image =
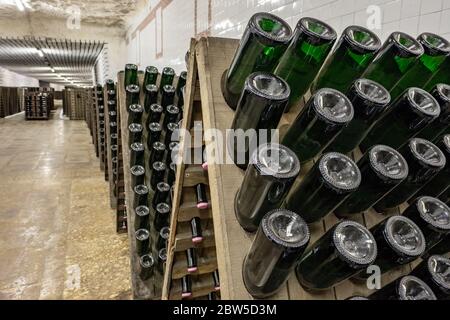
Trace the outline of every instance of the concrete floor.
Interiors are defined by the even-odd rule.
[[[22,113],[8,119],[0,119],[0,299],[130,299],[130,274],[127,237],[115,233],[115,216],[108,203],[108,186],[99,167],[99,162],[95,155],[89,131],[84,121],[63,120],[58,112],[50,121],[25,121]]]

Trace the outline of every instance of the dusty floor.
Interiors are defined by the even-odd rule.
[[[108,186],[100,169],[85,121],[62,120],[59,114],[53,115],[53,119],[45,122],[33,121],[26,122],[21,114],[9,119],[0,119],[0,299],[130,299],[130,273],[126,235],[117,235],[115,231],[115,216],[108,203]]]

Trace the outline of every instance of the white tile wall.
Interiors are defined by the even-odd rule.
[[[300,17],[311,16],[323,20],[330,24],[340,33],[347,26],[354,24],[368,27],[368,22],[373,10],[380,10],[380,29],[373,29],[379,35],[383,42],[392,31],[400,30],[415,36],[424,31],[439,33],[450,40],[450,0],[211,0],[212,12],[211,35],[223,37],[240,38],[251,15],[257,12],[264,11],[271,12],[286,20],[294,28]],[[155,59],[154,48],[155,26],[151,23],[142,31],[140,36],[128,44],[128,61],[133,62],[140,56],[141,66],[152,64],[159,66],[170,65],[180,72],[184,67],[183,62],[184,54],[188,48],[190,38],[194,36],[194,17],[195,13],[194,0],[173,0],[163,12],[164,17],[163,26],[164,38],[163,57]],[[197,0],[197,20],[198,32],[203,31],[204,27],[208,25],[208,0]],[[140,55],[136,52],[140,47]],[[140,46],[135,42],[140,40]]]
[[[39,87],[39,80],[30,77],[24,76],[14,72],[12,72],[4,68],[0,67],[0,87]]]

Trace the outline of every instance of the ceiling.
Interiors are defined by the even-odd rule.
[[[0,20],[2,17],[9,18],[20,18],[27,15],[51,17],[60,19],[68,17],[79,8],[81,21],[88,23],[94,23],[109,26],[117,26],[121,27],[125,26],[127,18],[139,9],[140,0],[47,0],[43,1],[39,0],[0,0]],[[19,6],[22,6],[23,11],[19,11]]]
[[[0,65],[12,71],[48,82],[64,85],[87,86],[92,86],[93,82],[93,69],[98,58],[103,49],[105,44],[101,42],[86,42],[66,40],[59,40],[47,38],[27,38],[23,39],[13,38],[0,38]]]

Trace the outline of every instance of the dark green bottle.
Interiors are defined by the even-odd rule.
[[[135,219],[134,224],[135,230],[144,229],[148,230],[150,227],[150,220],[149,218],[150,210],[147,206],[141,205],[143,206],[138,206],[134,208],[135,215]]]
[[[439,68],[439,69],[432,77],[427,83],[425,86],[425,90],[430,91],[437,85],[440,84],[450,84],[450,56],[447,56],[445,60]]]
[[[374,124],[381,116],[391,102],[389,92],[381,85],[371,80],[363,79],[357,79],[348,93],[348,97],[352,103],[354,110],[354,116],[350,123],[345,127],[341,131],[329,147],[328,145],[327,151],[333,151],[347,154],[357,148],[367,135]]]
[[[282,144],[286,146],[295,152],[301,163],[307,162],[319,155],[329,146],[344,127],[350,123],[354,115],[354,110],[352,104],[348,98],[340,92],[333,89],[321,89],[310,99],[305,107],[304,111],[300,113],[291,125],[286,134],[282,139]]]
[[[307,223],[312,223],[318,221],[327,215],[340,205],[350,194],[358,189],[361,181],[361,173],[356,164],[349,158],[343,154],[335,153],[328,153],[323,156],[301,181],[297,180],[292,187],[285,200],[284,207],[292,211],[293,210],[301,215]]]
[[[400,153],[389,147],[381,145],[377,145],[372,148],[357,164],[361,172],[361,177],[362,181],[357,191],[352,194],[333,212],[339,217],[351,214],[361,213],[367,210],[388,193],[406,178],[408,174],[408,165],[406,161]]]
[[[302,98],[309,88],[312,82],[316,76],[336,41],[337,35],[334,29],[327,24],[317,19],[307,17],[302,19],[298,22],[289,46],[276,68],[275,73],[286,81],[289,85],[291,89],[291,93],[288,105],[285,111],[289,111],[291,107],[299,104]]]
[[[439,104],[441,108],[441,112],[439,118],[434,121],[430,124],[424,129],[420,132],[419,137],[435,142],[444,134],[450,134],[450,86],[445,84],[438,84],[431,92]]]
[[[151,150],[153,145],[155,142],[159,142],[161,137],[162,131],[162,127],[159,123],[155,122],[153,122],[149,124],[148,128],[147,145],[149,150]]]
[[[250,75],[247,79],[232,122],[231,129],[234,130],[234,135],[229,137],[228,142],[228,150],[234,161],[241,169],[247,169],[249,158],[258,144],[270,141],[271,130],[275,130],[277,128],[289,98],[290,91],[289,87],[285,81],[278,77],[268,73],[257,72]],[[264,136],[263,132],[259,130],[267,130],[268,136]],[[250,135],[247,139],[246,132]],[[252,132],[248,130],[257,130]],[[266,140],[261,142],[265,138]]]
[[[156,208],[154,220],[153,226],[154,224],[154,229],[158,232],[160,232],[162,228],[167,227],[169,226],[170,214],[171,214],[170,210],[171,210],[170,206],[166,203],[161,203],[156,206]]]
[[[173,68],[168,67],[164,67],[162,71],[161,79],[159,87],[160,87],[160,91],[163,92],[163,90],[164,86],[168,85],[172,85],[175,76],[175,72]]]
[[[139,104],[140,100],[140,87],[137,85],[130,85],[126,87],[126,106],[129,106],[133,104]]]
[[[141,105],[137,104],[133,104],[128,106],[128,125],[132,124],[133,123],[141,123],[144,110],[144,109]]]
[[[156,104],[152,104],[150,107],[149,113],[147,119],[147,126],[151,123],[160,123],[164,110],[161,105]]]
[[[114,96],[115,94],[115,84],[114,80],[110,79],[107,79],[105,83],[106,88],[107,92],[114,91]]]
[[[139,260],[139,276],[141,280],[145,281],[151,278],[154,274],[154,266],[155,264],[153,256],[151,254],[148,254],[141,256]]]
[[[440,171],[444,168],[446,161],[444,154],[442,152],[437,146],[426,140],[418,138],[413,138],[405,146],[400,149],[400,152],[408,163],[409,171],[407,178],[403,181],[395,188],[378,202],[373,207],[379,212],[383,212],[389,209],[394,208],[407,201],[425,184],[433,178]]]
[[[133,64],[126,64],[125,68],[124,83],[124,87],[126,87],[130,85],[138,85],[138,69],[137,65]]]
[[[311,92],[313,93],[319,89],[324,88],[332,88],[343,92],[347,92],[355,80],[360,78],[369,65],[374,59],[381,45],[380,39],[371,31],[360,26],[349,26],[344,31],[333,51],[328,58],[311,86]]]
[[[162,90],[161,106],[164,108],[174,103],[175,93],[175,87],[174,87],[171,85],[165,85]]]
[[[293,212],[281,209],[277,209],[267,213],[263,218],[255,238],[249,252],[245,258],[242,272],[244,284],[248,292],[255,298],[265,298],[274,295],[288,279],[300,259],[310,240],[310,233],[307,225],[300,216]]]
[[[158,77],[159,72],[157,68],[154,66],[147,66],[145,70],[144,83],[144,87],[148,86],[149,85],[156,85]]]
[[[409,88],[402,97],[398,99],[378,121],[373,127],[365,139],[361,142],[360,147],[363,152],[367,150],[371,147],[377,144],[387,145],[395,149],[397,149],[403,145],[411,138],[417,135],[425,127],[440,115],[440,107],[438,103],[430,93],[418,88]]]
[[[450,43],[445,39],[435,34],[429,33],[422,33],[418,38],[418,40],[424,48],[424,54],[416,61],[412,67],[397,83],[391,90],[391,95],[393,99],[395,99],[404,93],[408,88],[415,87],[424,88],[427,83],[437,71],[450,53]]]
[[[186,84],[187,77],[187,73],[188,72],[184,71],[182,72],[181,72],[179,77],[178,80],[176,88],[176,93],[179,99],[181,99],[180,98],[182,94],[182,89]]]
[[[434,293],[430,287],[423,281],[417,277],[408,275],[400,278],[390,283],[379,290],[367,297],[371,300],[399,300],[404,301],[409,300],[435,300],[437,299]]]
[[[415,39],[409,35],[401,32],[393,32],[383,45],[372,63],[368,67],[361,77],[363,77],[377,82],[388,90],[392,89],[402,76],[406,74],[412,67],[417,60],[424,52],[422,45]]]
[[[435,294],[438,300],[450,300],[450,259],[443,256],[437,255],[433,255],[421,262],[410,274],[419,278],[425,282],[431,289]]]
[[[403,216],[397,215],[386,219],[370,229],[376,241],[378,249],[377,259],[372,263],[380,268],[381,275],[395,268],[413,261],[420,257],[425,252],[426,241],[422,232],[418,226],[413,221]],[[363,270],[356,278],[364,279],[368,278],[371,274]]]
[[[432,255],[437,255],[435,254],[443,255],[448,255],[446,254],[450,253],[450,235],[448,235],[437,244],[428,251],[427,254]]]
[[[150,108],[152,105],[157,103],[158,93],[158,87],[155,85],[148,85],[146,86],[145,87],[144,106],[146,113],[150,112]]]
[[[450,135],[445,135],[439,139],[437,145],[444,154],[446,158],[446,165],[444,169],[443,169],[421,189],[413,197],[417,197],[426,195],[434,197],[437,197],[443,193],[450,188]]]
[[[165,114],[163,123],[163,127],[166,128],[169,123],[177,123],[180,115],[180,110],[177,106],[173,105],[167,105],[169,106],[165,107]]]
[[[336,225],[327,232],[315,243],[311,246],[303,256],[296,269],[297,279],[303,287],[314,290],[321,290],[330,288],[353,276],[373,263],[377,255],[377,244],[372,234],[365,227],[358,223],[351,221],[342,221]]]
[[[138,256],[141,256],[149,253],[150,249],[150,232],[146,229],[139,229],[135,231],[136,247],[136,252]]]
[[[300,162],[294,153],[284,146],[272,143],[262,145],[253,153],[251,164],[249,165],[240,188],[236,195],[234,205],[236,217],[241,226],[248,232],[256,232],[262,219],[269,211],[280,208],[283,201],[298,175],[300,171]]]
[[[423,233],[426,240],[426,252],[430,250],[434,246],[445,238],[450,232],[450,208],[443,202],[435,198],[427,196],[419,197],[419,198],[407,208],[403,214],[403,216],[407,217],[416,223]]]
[[[224,74],[222,80],[222,92],[227,103],[232,109],[236,109],[247,78],[251,74],[255,72],[273,72],[280,59],[287,49],[292,33],[290,26],[282,19],[269,13],[257,13],[251,17],[242,37],[238,48],[229,68]]]

